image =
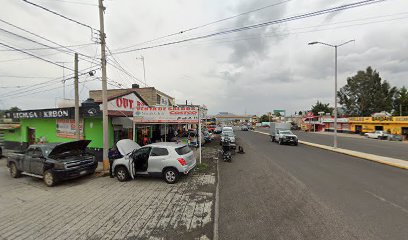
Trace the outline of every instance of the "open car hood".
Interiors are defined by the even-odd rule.
[[[132,140],[128,139],[124,139],[119,141],[118,140],[117,145],[116,143],[118,149],[122,156],[124,156],[130,153],[136,149],[142,148],[137,143]]]
[[[85,150],[91,141],[92,140],[78,140],[80,141],[75,141],[64,143],[59,144],[54,147],[49,154],[48,157],[52,158],[62,153],[74,150]]]

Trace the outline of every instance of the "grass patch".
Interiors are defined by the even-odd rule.
[[[196,166],[196,170],[199,171],[204,171],[208,169],[208,164],[204,163],[200,163],[202,164],[197,164]]]

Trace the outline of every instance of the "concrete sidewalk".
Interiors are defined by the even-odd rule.
[[[306,145],[323,149],[335,152],[352,156],[372,161],[403,169],[407,169],[408,171],[408,161],[400,159],[388,157],[381,156],[373,154],[366,153],[340,148],[333,148],[333,147],[320,144],[313,143],[299,140],[299,143]],[[269,135],[269,133],[262,132],[258,131],[253,131],[265,135]]]

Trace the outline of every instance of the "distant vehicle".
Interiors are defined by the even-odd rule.
[[[272,142],[276,142],[282,145],[283,144],[294,144],[296,147],[298,144],[298,137],[290,131],[291,127],[291,123],[284,123],[272,122],[270,125],[270,134],[271,140]]]
[[[213,133],[218,134],[220,134],[222,132],[222,128],[218,126],[214,129]]]
[[[194,169],[196,165],[196,160],[192,151],[188,145],[179,143],[169,142],[154,143],[141,147],[136,143],[128,139],[118,141],[117,145],[118,149],[124,157],[119,159],[116,159],[112,166],[114,174],[120,182],[129,180],[130,178],[134,179],[138,175],[146,175],[162,177],[167,183],[172,184],[176,183],[181,175],[186,175]]]
[[[228,138],[231,143],[234,144],[235,144],[235,136],[233,132],[225,131],[227,132],[223,132],[221,135],[221,143],[225,141]]]
[[[173,137],[170,141],[173,142],[178,142],[189,143],[190,146],[194,147],[198,147],[200,143],[203,145],[205,143],[204,134],[201,135],[201,141],[198,140],[199,137],[196,131],[194,130],[190,130],[186,132],[185,132],[180,136]]]
[[[379,139],[386,139],[388,138],[388,134],[383,131],[374,131],[376,132],[367,133],[363,134],[368,138]]]
[[[231,127],[223,127],[222,129],[222,133],[227,132],[232,132],[233,134],[233,128]]]
[[[247,126],[243,125],[241,127],[241,131],[248,131],[249,130]]]
[[[11,156],[7,159],[7,166],[9,167],[10,175],[14,178],[19,178],[22,174],[43,179],[45,184],[50,187],[60,181],[79,177],[85,175],[89,175],[94,173],[98,163],[94,155],[86,152],[86,148],[91,141],[89,140],[79,140],[81,141],[76,141],[59,144],[42,144],[29,146],[25,152]]]
[[[216,128],[216,126],[214,125],[209,125],[208,124],[207,129],[210,133],[214,132],[214,131]]]
[[[298,139],[296,135],[294,134],[289,130],[277,130],[276,140],[280,145],[287,144],[292,144],[296,146],[298,145]]]

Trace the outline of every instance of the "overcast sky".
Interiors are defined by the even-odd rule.
[[[345,84],[348,77],[370,65],[379,72],[382,78],[399,87],[408,85],[408,0],[391,0],[334,13],[251,30],[168,46],[120,54],[114,54],[126,47],[138,48],[166,43],[225,30],[284,18],[359,1],[355,0],[334,1],[322,0],[175,0],[106,0],[105,25],[108,46],[121,66],[137,78],[137,80],[108,65],[108,76],[111,84],[130,87],[132,82],[144,86],[142,61],[136,58],[144,55],[145,60],[147,85],[152,86],[176,98],[177,103],[188,101],[194,104],[205,104],[213,114],[224,111],[240,114],[260,114],[278,109],[285,109],[289,114],[310,108],[317,100],[334,104],[334,49],[321,45],[308,46],[307,42],[316,41],[338,44],[353,39],[357,40],[338,49],[339,88]],[[0,46],[0,109],[6,109],[15,106],[25,109],[54,107],[57,101],[63,97],[62,83],[63,69],[25,54]],[[0,10],[0,19],[32,32],[90,57],[80,57],[80,69],[98,68],[101,47],[95,43],[90,29],[69,21],[19,0],[3,0]],[[9,31],[48,45],[54,44],[19,30],[0,21],[0,43],[21,49],[46,59],[66,66],[65,76],[72,77],[74,55],[52,50],[36,49],[45,47],[3,31]],[[29,0],[99,30],[97,0]],[[85,75],[80,77],[80,96],[82,100],[87,99],[89,90],[101,89],[101,81]],[[276,5],[180,34],[143,44],[147,41],[257,9],[270,5]],[[66,82],[66,98],[73,98],[73,79]],[[102,76],[99,69],[95,76]]]

